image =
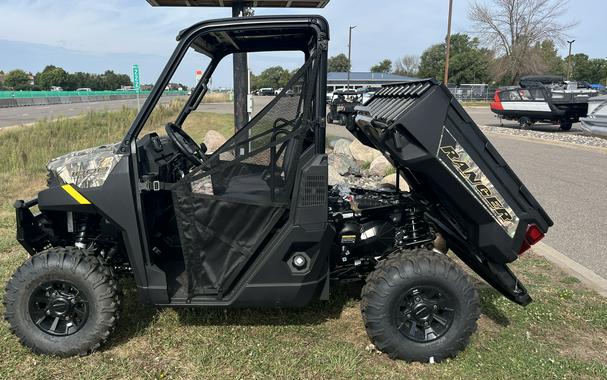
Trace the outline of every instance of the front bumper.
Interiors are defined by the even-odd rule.
[[[50,246],[50,242],[47,234],[41,229],[40,220],[43,214],[34,215],[31,208],[38,204],[38,199],[33,199],[28,201],[19,200],[15,202],[14,206],[16,210],[16,224],[17,230],[16,237],[18,242],[23,246],[26,251],[32,255],[42,251]]]

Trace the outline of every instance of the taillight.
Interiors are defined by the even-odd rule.
[[[496,90],[494,96],[494,101],[496,102],[498,102],[502,101],[500,99],[500,90],[498,90],[500,89]]]
[[[534,224],[528,225],[528,227],[522,244],[519,251],[519,255],[523,253],[529,249],[533,245],[540,241],[544,237],[544,233]]]
[[[494,101],[490,103],[490,107],[492,110],[503,111],[504,109],[500,99],[500,89],[496,90],[494,97]]]

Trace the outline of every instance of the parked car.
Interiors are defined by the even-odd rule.
[[[259,95],[262,96],[270,96],[274,95],[274,90],[271,88],[263,88],[259,89]]]

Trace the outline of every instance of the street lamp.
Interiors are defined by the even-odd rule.
[[[352,30],[356,28],[358,26],[350,26],[349,29],[349,33],[348,52],[348,60],[349,68],[348,66],[347,84],[347,88],[349,91],[350,87],[350,83],[351,63],[351,54],[352,34]]]
[[[444,82],[445,86],[448,86],[449,74],[449,70],[450,48],[451,32],[452,14],[452,10],[453,0],[449,0],[449,7],[448,24],[448,28],[446,40],[445,60],[444,75]]]
[[[571,78],[571,69],[572,71],[571,62],[572,44],[576,41],[574,40],[570,40],[572,41],[567,41],[567,42],[569,45],[568,65],[567,76],[568,80],[572,79]]]

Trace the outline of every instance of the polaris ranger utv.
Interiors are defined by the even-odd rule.
[[[34,352],[61,356],[82,355],[93,351],[108,339],[118,320],[121,300],[116,277],[123,272],[133,275],[141,302],[167,307],[301,307],[330,297],[333,280],[364,279],[361,307],[367,333],[377,348],[392,357],[412,361],[440,360],[455,355],[466,346],[480,313],[478,294],[465,272],[447,256],[444,241],[459,258],[507,298],[523,306],[531,302],[530,295],[506,265],[544,236],[552,221],[445,87],[431,80],[385,86],[359,111],[351,131],[364,143],[381,151],[409,183],[411,192],[329,186],[325,140],[326,80],[329,27],[321,16],[266,16],[241,19],[222,19],[198,23],[180,33],[177,47],[145,103],[120,143],[75,153],[50,161],[48,186],[33,200],[16,202],[17,238],[31,256],[8,281],[5,297],[6,317],[15,335]],[[207,154],[206,147],[193,140],[182,125],[204,97],[210,77],[220,61],[231,54],[260,51],[303,51],[304,63],[281,93],[215,152]],[[211,64],[174,121],[166,125],[166,136],[140,133],[168,82],[189,48],[210,57]]]

